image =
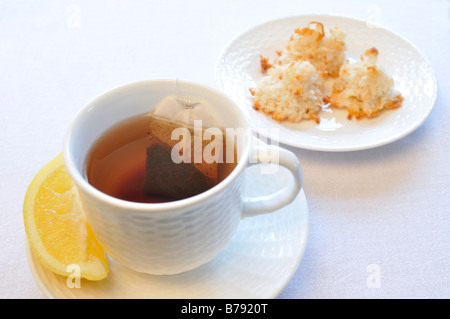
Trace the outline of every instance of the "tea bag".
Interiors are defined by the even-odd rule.
[[[178,96],[166,96],[151,113],[147,114],[149,125],[149,136],[154,142],[147,148],[146,171],[143,191],[149,194],[156,194],[179,199],[196,195],[209,189],[218,183],[218,171],[219,163],[223,161],[224,129],[222,123],[208,101]]]

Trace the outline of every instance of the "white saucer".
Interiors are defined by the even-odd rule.
[[[65,277],[57,275],[43,267],[33,255],[27,244],[27,253],[29,264],[36,281],[48,298],[143,298],[192,299],[208,298],[213,299],[238,298],[242,299],[259,298],[275,298],[288,283],[296,271],[305,251],[309,229],[308,206],[303,189],[294,202],[284,208],[273,213],[245,219],[241,221],[237,232],[224,250],[210,262],[194,270],[177,275],[165,276],[154,276],[135,272],[121,265],[110,257],[110,273],[106,279],[96,282],[81,280],[81,288],[68,288]],[[251,196],[270,193],[282,187],[291,178],[287,170],[281,167],[276,179],[257,173],[261,166],[253,166],[247,169],[245,193]]]
[[[300,148],[321,151],[352,151],[373,148],[393,142],[407,135],[416,129],[428,118],[434,107],[437,95],[437,84],[435,75],[431,65],[419,49],[401,36],[380,26],[371,25],[366,21],[345,17],[326,15],[305,15],[280,19],[262,24],[240,34],[226,46],[217,60],[216,69],[217,87],[235,101],[249,119],[255,132],[279,142]],[[326,28],[338,27],[346,33],[347,55],[349,59],[358,60],[365,50],[375,46],[379,51],[379,64],[394,80],[395,86],[405,98],[402,107],[382,112],[374,119],[348,120],[346,110],[326,108],[319,114],[321,118],[320,126],[313,121],[302,121],[298,123],[278,122],[263,113],[253,109],[253,99],[248,88],[255,88],[257,83],[262,76],[260,69],[260,55],[268,58],[272,61],[277,51],[283,48],[296,28],[306,27],[310,21],[322,22]]]

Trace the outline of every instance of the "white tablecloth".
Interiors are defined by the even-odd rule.
[[[297,154],[305,174],[305,191],[310,207],[310,233],[305,255],[297,271],[278,298],[450,298],[450,127],[448,123],[450,116],[450,2],[443,0],[415,1],[300,1],[294,0],[260,1],[241,0],[237,1],[138,1],[11,1],[1,0],[0,5],[0,125],[1,132],[0,183],[1,230],[0,235],[0,298],[45,298],[33,278],[25,256],[25,235],[22,217],[22,203],[27,186],[37,171],[60,151],[64,132],[76,112],[88,101],[104,91],[131,81],[152,78],[182,78],[215,87],[214,69],[216,60],[223,47],[240,32],[272,19],[301,14],[339,14],[378,22],[413,42],[430,60],[438,78],[439,93],[435,109],[423,125],[407,137],[389,145],[365,151],[338,153],[307,151],[283,145]]]

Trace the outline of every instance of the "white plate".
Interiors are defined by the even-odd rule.
[[[294,202],[282,209],[273,213],[242,220],[236,233],[224,250],[210,262],[192,271],[173,276],[154,276],[135,272],[110,259],[110,273],[106,279],[97,282],[81,281],[80,288],[68,288],[66,278],[55,274],[45,268],[33,255],[27,245],[27,256],[34,277],[43,292],[50,298],[148,298],[187,299],[208,298],[212,299],[227,298],[274,298],[280,293],[294,274],[303,256],[307,241],[309,227],[308,216],[308,206],[303,189]],[[267,183],[267,176],[257,174],[258,166],[247,168],[245,193],[251,196],[268,194],[283,187],[292,177],[283,167],[276,180]]]
[[[430,114],[434,106],[437,95],[437,85],[435,75],[429,62],[415,46],[400,36],[384,28],[371,25],[364,21],[351,18],[325,15],[307,15],[281,19],[263,24],[244,32],[228,44],[219,57],[216,67],[216,79],[218,87],[236,102],[244,111],[258,134],[289,145],[307,149],[325,151],[349,151],[367,149],[383,145],[397,140],[412,132],[422,124]],[[377,118],[357,120],[347,120],[347,111],[334,109],[321,112],[321,122],[318,126],[312,121],[303,121],[299,123],[278,123],[266,115],[253,109],[249,88],[255,87],[256,83],[262,76],[260,69],[260,55],[271,59],[276,56],[276,51],[283,48],[296,28],[302,28],[312,21],[322,22],[325,27],[338,27],[346,33],[347,54],[349,58],[358,60],[365,50],[375,46],[379,51],[379,65],[395,80],[395,86],[405,98],[402,107],[398,109],[383,111]]]

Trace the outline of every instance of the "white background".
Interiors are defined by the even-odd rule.
[[[296,273],[278,298],[450,298],[450,110],[450,0],[412,1],[296,1],[292,0],[262,1],[239,0],[221,1],[98,1],[2,1],[0,5],[0,131],[1,150],[0,163],[0,298],[44,298],[29,269],[25,253],[25,235],[22,216],[22,203],[28,184],[39,169],[61,151],[63,133],[74,115],[87,102],[104,91],[131,81],[153,78],[177,78],[195,81],[215,87],[214,69],[216,60],[224,46],[238,34],[249,28],[273,19],[302,14],[337,14],[374,21],[403,36],[416,45],[429,59],[437,75],[439,93],[435,109],[425,123],[412,134],[392,144],[370,150],[345,153],[328,153],[302,150],[282,145],[297,154],[305,174],[305,191],[310,207],[310,233],[305,255]]]

